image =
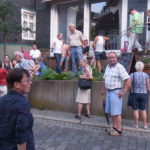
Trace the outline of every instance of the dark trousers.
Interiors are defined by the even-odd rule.
[[[54,53],[54,54],[56,61],[56,71],[57,73],[61,73],[62,70],[60,66],[61,56],[61,54],[59,53]]]

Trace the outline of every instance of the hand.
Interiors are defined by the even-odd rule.
[[[123,97],[125,94],[125,92],[124,91],[120,91],[118,94],[119,97]]]
[[[107,92],[105,90],[101,90],[100,92],[102,96]]]
[[[82,78],[80,79],[84,78],[83,75],[80,75],[79,78]]]

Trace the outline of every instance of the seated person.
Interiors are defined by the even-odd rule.
[[[43,75],[43,71],[47,68],[45,64],[43,64],[45,63],[41,61],[41,58],[37,58],[35,62],[36,63],[34,67],[33,66],[32,70],[34,73],[34,75],[36,75],[40,77]]]
[[[89,53],[89,51],[88,40],[87,39],[83,41],[82,48],[83,52],[83,56],[86,56],[87,57]]]
[[[70,56],[70,50],[68,45],[64,43],[62,47],[62,52],[60,64],[61,67],[61,69],[64,62],[65,60],[65,67],[64,71],[68,71],[68,67]]]
[[[5,68],[2,68],[2,61],[0,61],[0,96],[2,96],[6,94],[7,94],[7,85],[6,81],[7,71]]]

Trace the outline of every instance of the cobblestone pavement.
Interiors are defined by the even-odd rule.
[[[124,131],[122,136],[113,137],[109,135],[106,133],[104,128],[78,124],[59,121],[49,120],[45,119],[35,118],[34,127],[34,134],[35,138],[36,150],[150,150],[150,133],[146,133],[137,131]]]

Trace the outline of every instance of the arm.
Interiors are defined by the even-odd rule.
[[[18,150],[26,150],[26,143],[22,143],[24,144],[17,144]]]
[[[128,26],[129,31],[131,29],[137,24],[138,20],[135,20],[133,24],[129,27]]]
[[[13,67],[11,61],[10,63],[10,67],[12,70]]]
[[[98,40],[98,36],[94,39],[93,44],[93,46],[92,44],[94,51],[96,48],[96,44]]]
[[[148,78],[146,83],[148,92],[150,92],[150,82],[149,78]]]
[[[105,41],[111,39],[108,37],[104,36],[104,39]]]
[[[125,95],[129,88],[130,84],[130,78],[127,78],[124,82],[123,88],[122,91],[118,93],[119,98],[120,97],[123,97]]]
[[[2,62],[2,68],[4,68],[4,62]]]

